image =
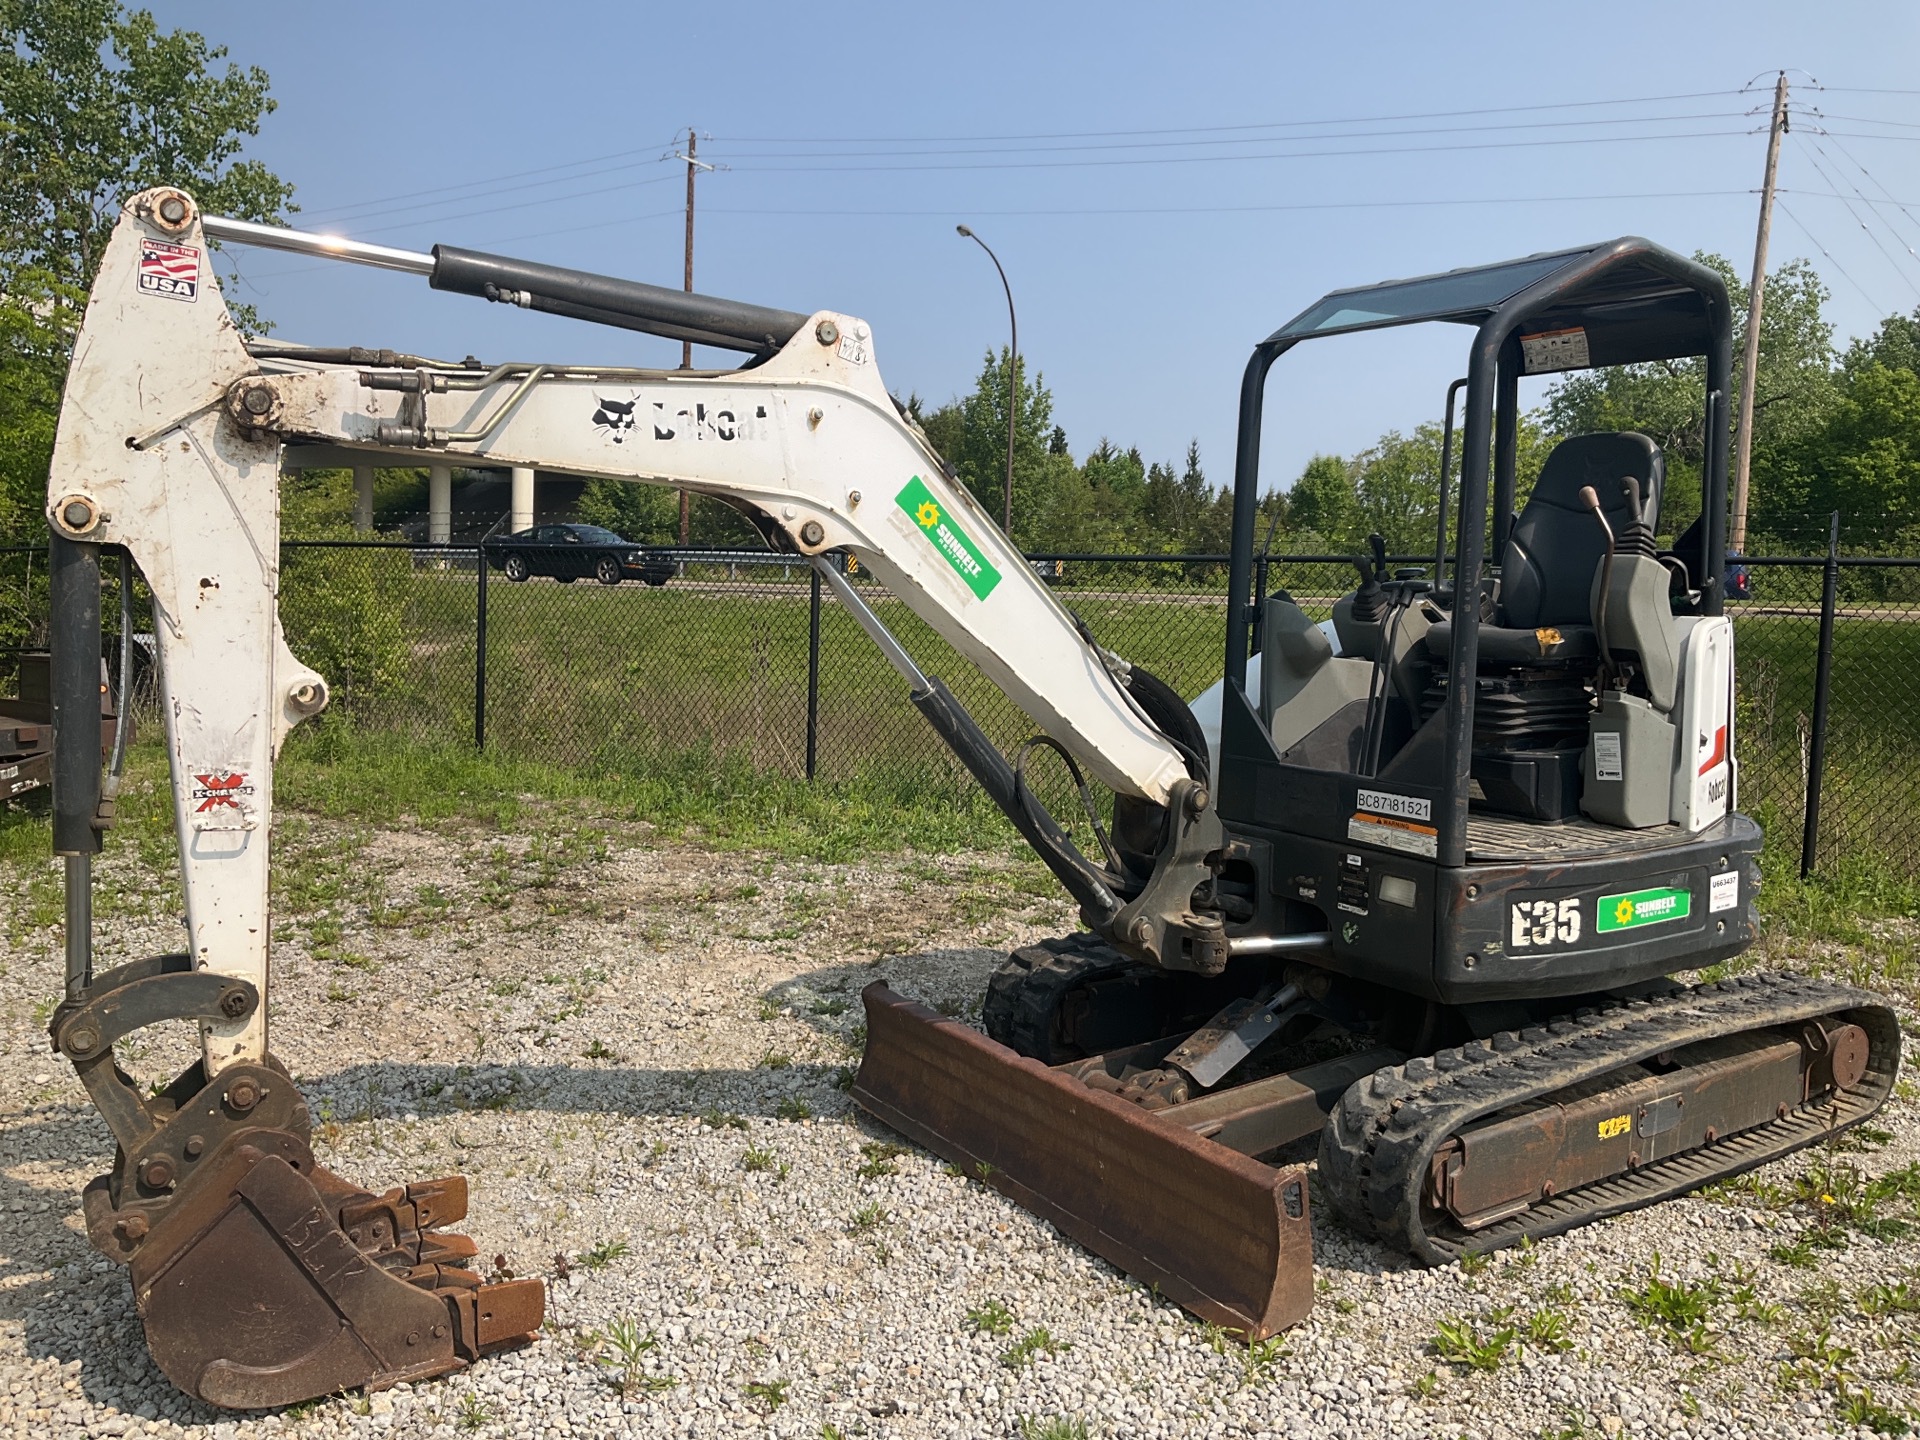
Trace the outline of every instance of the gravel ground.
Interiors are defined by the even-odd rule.
[[[0,909],[12,939],[0,978],[0,1435],[425,1436],[1258,1436],[1750,1436],[1897,1433],[1920,1398],[1909,1364],[1920,1302],[1920,1242],[1902,1224],[1920,1192],[1914,1100],[1906,1085],[1866,1144],[1784,1162],[1745,1182],[1464,1268],[1416,1269],[1321,1217],[1315,1235],[1319,1304],[1307,1325],[1252,1351],[1196,1322],[1001,1198],[856,1114],[842,1088],[858,1051],[858,988],[876,976],[949,1013],[974,1013],[985,977],[1007,947],[1071,928],[1070,912],[1030,861],[1004,854],[900,856],[845,866],[699,849],[630,831],[609,837],[558,813],[533,834],[500,836],[447,827],[359,831],[294,816],[284,827],[273,1044],[313,1100],[322,1159],[370,1188],[462,1170],[474,1187],[468,1234],[515,1273],[548,1275],[550,1325],[537,1342],[453,1377],[264,1414],[228,1416],[184,1400],[150,1364],[124,1276],[86,1246],[76,1196],[112,1148],[70,1071],[47,1052],[41,1026],[59,974],[55,872],[36,865]],[[165,878],[119,845],[103,863],[102,965],[176,944],[178,902]],[[127,1047],[136,1074],[170,1076],[187,1054],[174,1036]]]

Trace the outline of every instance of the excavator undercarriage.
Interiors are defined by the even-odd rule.
[[[96,281],[66,390],[50,483],[55,848],[67,864],[66,993],[49,1028],[116,1138],[115,1162],[83,1197],[92,1244],[127,1267],[156,1362],[188,1394],[241,1409],[451,1372],[539,1330],[541,1282],[481,1280],[458,1177],[363,1191],[315,1161],[306,1103],[268,1045],[268,870],[275,761],[287,732],[327,707],[327,681],[289,652],[278,627],[278,476],[285,462],[519,466],[704,491],[741,508],[773,546],[813,566],[906,682],[912,701],[1076,901],[1087,932],[1015,952],[989,983],[980,1030],[871,985],[858,1104],[1197,1314],[1254,1339],[1299,1322],[1313,1304],[1311,1191],[1350,1228],[1429,1264],[1568,1229],[1764,1163],[1870,1116],[1892,1092],[1901,1044],[1893,1012],[1874,995],[1797,976],[1744,974],[1687,987],[1672,977],[1729,962],[1757,938],[1760,829],[1738,811],[1724,528],[1729,309],[1717,274],[1637,238],[1328,296],[1257,348],[1243,388],[1222,683],[1191,702],[1100,644],[993,524],[881,382],[868,327],[850,315],[773,310],[447,247],[420,254],[202,216],[190,195],[160,188],[128,201]],[[1450,386],[1432,562],[1391,572],[1379,539],[1323,623],[1283,591],[1253,592],[1262,388],[1272,362],[1304,339],[1432,319],[1474,327],[1468,376]],[[207,259],[210,242],[266,246],[417,274],[436,289],[746,354],[740,369],[709,371],[440,360],[386,350],[247,340],[233,327]],[[113,820],[123,746],[103,779],[101,564],[138,565],[149,588],[187,912],[183,953],[94,968],[90,864]],[[1519,504],[1516,387],[1521,374],[1704,354],[1709,425],[1702,520],[1662,550],[1660,449],[1632,431],[1563,440]],[[835,562],[848,553],[1030,716],[1087,801],[1089,830],[1076,839],[940,680],[925,674]],[[117,1064],[116,1043],[162,1022],[197,1026],[202,1059],[152,1094]],[[1461,476],[1449,490],[1454,396],[1465,389]],[[1112,791],[1111,824],[1099,821],[1092,785]]]

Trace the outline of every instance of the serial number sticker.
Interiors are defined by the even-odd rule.
[[[1357,809],[1379,815],[1428,822],[1432,819],[1431,802],[1427,799],[1361,788],[1357,796]]]
[[[1683,919],[1690,915],[1691,892],[1683,887],[1659,887],[1630,893],[1602,896],[1596,906],[1598,932],[1606,933]]]
[[[1521,336],[1525,372],[1529,374],[1585,368],[1591,364],[1587,333],[1581,326]]]
[[[1347,830],[1348,838],[1353,841],[1429,858],[1437,857],[1437,831],[1434,827],[1412,821],[1367,814],[1357,813],[1350,817]]]
[[[1582,934],[1582,918],[1579,898],[1570,898],[1557,901],[1547,899],[1515,902],[1511,905],[1510,946],[1515,949],[1538,948],[1552,945],[1578,943]]]
[[[1739,903],[1739,873],[1735,871],[1713,876],[1710,881],[1709,892],[1709,905],[1710,913],[1734,909]]]
[[[1621,736],[1619,732],[1596,732],[1592,737],[1595,765],[1595,779],[1602,781],[1619,781],[1623,779],[1623,760]]]
[[[1631,1115],[1621,1115],[1599,1121],[1597,1126],[1598,1138],[1605,1141],[1628,1133],[1631,1128]]]

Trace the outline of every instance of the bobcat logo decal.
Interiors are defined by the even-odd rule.
[[[633,413],[637,402],[637,394],[624,401],[614,400],[596,396],[596,408],[592,417],[592,423],[595,429],[617,444],[623,443],[627,433],[633,429],[635,422]]]

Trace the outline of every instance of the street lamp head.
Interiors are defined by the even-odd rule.
[[[973,238],[973,233],[967,225],[959,223],[956,227],[957,234],[963,237],[969,238]]]

